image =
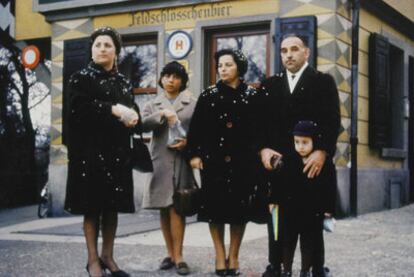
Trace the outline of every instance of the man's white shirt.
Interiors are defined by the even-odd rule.
[[[294,90],[298,81],[300,78],[303,72],[306,68],[308,66],[308,62],[304,62],[306,63],[301,67],[301,69],[295,73],[291,73],[290,71],[286,70],[287,74],[287,77],[290,90],[290,93],[293,93]]]

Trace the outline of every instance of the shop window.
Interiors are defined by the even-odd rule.
[[[118,63],[119,71],[125,75],[130,80],[135,96],[135,101],[142,112],[142,110],[147,102],[156,97],[158,81],[157,76],[157,61],[158,53],[157,40],[155,36],[146,37],[141,36],[137,37],[123,37],[123,46],[120,53]],[[144,133],[144,138],[148,141],[151,136],[151,132],[147,133]]]
[[[130,80],[136,94],[155,94],[157,90],[157,42],[156,38],[141,38],[137,39],[125,38],[123,47],[119,56],[118,65],[120,71]]]
[[[241,49],[248,59],[248,69],[245,78],[246,82],[257,87],[262,80],[269,76],[270,44],[269,26],[262,26],[264,27],[247,28],[243,31],[236,30],[223,30],[210,32],[207,37],[210,41],[210,46],[207,57],[208,61],[207,65],[209,68],[209,77],[205,85],[210,85],[216,83],[218,77],[216,73],[214,57],[214,53],[222,49],[228,48],[233,49]]]
[[[383,157],[404,158],[407,154],[403,151],[404,145],[404,133],[403,129],[404,117],[404,52],[399,48],[388,41],[388,39],[378,34],[372,34],[370,38],[369,69],[369,78],[370,82],[369,89],[369,147],[381,149]]]

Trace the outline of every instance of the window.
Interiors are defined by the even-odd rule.
[[[259,27],[243,28],[243,31],[227,30],[213,31],[208,34],[208,38],[210,42],[210,47],[207,55],[207,59],[209,62],[207,65],[209,74],[206,86],[213,84],[217,81],[217,76],[215,66],[214,53],[224,48],[241,49],[248,59],[248,69],[246,75],[244,76],[247,83],[256,86],[265,78],[269,76],[270,42],[269,27],[265,26]]]
[[[142,38],[125,38],[123,47],[122,47],[118,62],[119,70],[130,80],[136,94],[155,94],[157,90],[157,42],[156,38],[146,37]]]
[[[396,158],[405,158],[406,154],[404,150],[404,90],[404,51],[396,46],[390,43],[388,39],[378,34],[372,34],[370,38],[369,69],[369,143],[370,147],[381,149],[381,153],[383,157]]]

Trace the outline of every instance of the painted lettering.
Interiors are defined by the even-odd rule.
[[[199,8],[195,5],[190,7],[181,9],[173,8],[167,8],[159,10],[153,11],[142,11],[134,13],[131,13],[131,20],[129,26],[145,25],[154,24],[163,24],[169,22],[175,22],[189,20],[196,20],[207,19],[217,17],[224,17],[231,16],[232,5],[224,5],[220,3],[212,3],[206,8]]]

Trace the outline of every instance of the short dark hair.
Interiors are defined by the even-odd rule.
[[[308,48],[309,48],[308,45],[308,37],[304,36],[294,33],[288,33],[284,35],[283,34],[281,41],[282,43],[283,41],[284,40],[288,38],[292,38],[294,37],[300,39],[305,47]]]
[[[100,36],[107,35],[111,37],[114,44],[116,50],[116,54],[119,55],[122,45],[122,40],[120,35],[114,28],[107,26],[103,26],[105,27],[101,27],[94,30],[90,37],[90,49],[98,36]]]
[[[180,92],[186,89],[188,80],[189,79],[188,75],[184,66],[179,63],[175,61],[172,61],[164,66],[161,72],[158,82],[159,85],[162,89],[163,87],[161,80],[165,75],[169,75],[174,74],[180,77],[181,81]]]
[[[222,50],[217,51],[214,56],[216,64],[216,70],[218,69],[219,59],[222,56],[227,55],[231,55],[237,65],[238,73],[239,77],[243,77],[246,73],[248,68],[248,62],[246,57],[241,50],[226,49],[222,49]]]

